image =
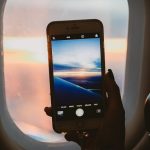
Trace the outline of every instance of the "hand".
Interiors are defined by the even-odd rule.
[[[99,119],[99,128],[95,130],[91,130],[84,132],[75,131],[69,132],[65,135],[66,140],[71,141],[73,141],[77,143],[82,147],[83,147],[88,150],[124,150],[125,138],[125,114],[121,99],[119,87],[117,85],[114,79],[113,72],[109,69],[107,74],[105,76],[105,87],[107,94],[107,107],[103,117]],[[48,116],[52,116],[52,112],[50,107],[45,107],[45,111]]]
[[[105,85],[106,91],[108,95],[107,100],[107,109],[101,121],[101,126],[98,131],[99,132],[98,135],[97,142],[98,140],[100,144],[102,148],[102,149],[107,150],[107,149],[116,150],[124,150],[125,146],[125,112],[122,104],[120,92],[119,88],[115,81],[112,71],[109,69],[107,74],[105,76]]]

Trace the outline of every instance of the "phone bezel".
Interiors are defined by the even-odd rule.
[[[101,51],[102,70],[102,78],[104,77],[105,71],[105,63],[104,44],[104,32],[103,25],[101,21],[96,19],[90,19],[86,20],[80,20],[60,21],[55,21],[50,23],[47,27],[47,35],[48,55],[49,68],[50,82],[50,86],[51,100],[51,104],[53,112],[55,111],[55,103],[53,99],[53,95],[54,91],[53,89],[54,85],[53,80],[53,68],[52,55],[51,40],[51,36],[54,35],[65,35],[69,34],[69,35],[73,34],[90,33],[99,33],[101,40],[101,45],[100,43],[101,49],[100,53]],[[87,130],[95,128],[97,128],[99,123],[99,118],[82,119],[78,120],[71,120],[65,121],[67,120],[61,121],[56,120],[55,115],[52,118],[53,129],[57,132],[66,132],[72,130]],[[105,108],[105,100],[103,103],[103,112]],[[103,94],[105,98],[105,93],[103,89]]]

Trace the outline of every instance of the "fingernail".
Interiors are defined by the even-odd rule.
[[[46,112],[50,109],[47,107],[45,107],[44,110]]]
[[[113,73],[111,69],[108,69],[109,75],[109,77],[113,80],[115,80]]]
[[[45,107],[44,109],[45,113],[49,116],[52,116],[52,109],[48,107]]]

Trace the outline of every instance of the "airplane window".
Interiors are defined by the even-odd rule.
[[[12,118],[19,129],[25,134],[39,141],[46,142],[63,142],[64,140],[63,136],[57,134],[52,130],[51,119],[45,115],[43,110],[45,106],[50,106],[49,83],[47,52],[46,31],[46,27],[49,22],[56,20],[65,20],[88,19],[94,18],[102,21],[104,25],[106,60],[106,69],[111,68],[114,72],[117,83],[121,89],[121,93],[123,94],[124,78],[126,57],[127,43],[128,19],[128,7],[127,0],[56,0],[58,1],[50,0],[39,1],[35,0],[28,1],[20,0],[9,0],[6,4],[4,16],[4,66],[7,107]]]

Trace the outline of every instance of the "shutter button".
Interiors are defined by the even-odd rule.
[[[84,110],[80,108],[79,107],[76,111],[76,116],[81,117],[84,115]]]

